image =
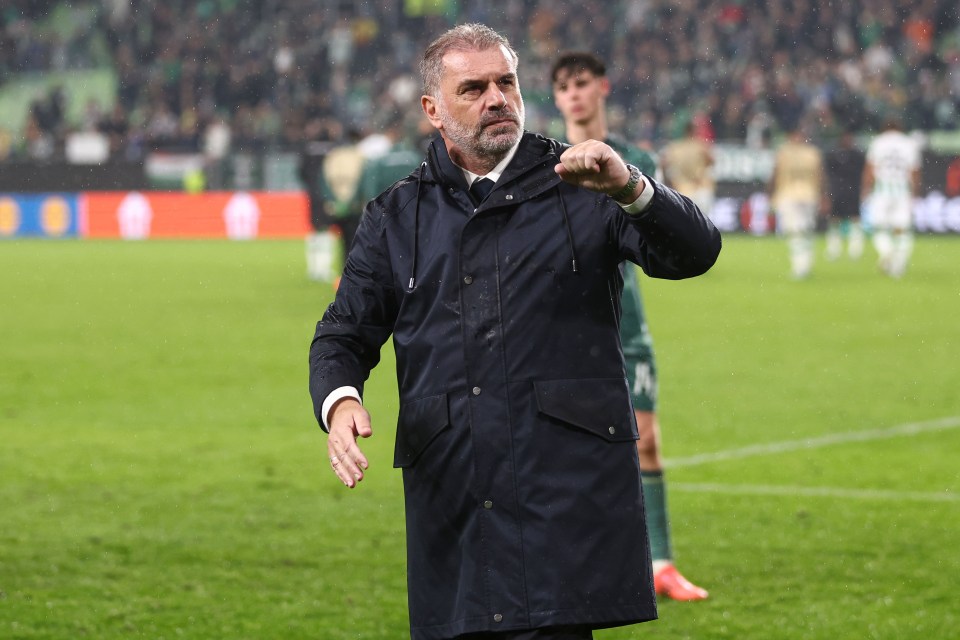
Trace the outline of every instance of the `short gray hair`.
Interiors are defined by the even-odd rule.
[[[424,94],[436,97],[443,71],[443,58],[448,52],[456,50],[463,51],[482,51],[503,46],[508,52],[516,66],[519,59],[517,54],[511,46],[507,38],[485,25],[477,23],[468,23],[459,25],[447,31],[432,42],[425,51],[420,64],[420,69]]]

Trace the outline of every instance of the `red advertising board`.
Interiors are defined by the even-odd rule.
[[[213,192],[212,193],[145,192],[88,192],[81,195],[80,212],[80,235],[93,238],[117,238],[136,239],[159,238],[227,238],[238,239],[302,237],[310,232],[308,199],[302,192]]]

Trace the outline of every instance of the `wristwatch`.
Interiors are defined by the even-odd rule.
[[[632,194],[641,179],[641,172],[637,167],[631,164],[627,164],[626,166],[629,171],[629,178],[625,186],[618,191],[610,195],[614,200],[619,200]]]

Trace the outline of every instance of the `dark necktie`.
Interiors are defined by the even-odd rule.
[[[494,181],[484,177],[476,179],[470,188],[469,192],[475,203],[478,205],[484,200],[493,188],[495,184]]]

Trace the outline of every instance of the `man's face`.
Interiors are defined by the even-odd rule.
[[[500,47],[479,51],[451,51],[443,57],[444,69],[437,97],[424,96],[422,100],[423,109],[433,126],[440,130],[454,154],[461,153],[475,157],[502,157],[519,139],[523,131],[525,112],[517,78],[515,65],[505,48]]]
[[[609,81],[604,77],[597,77],[592,72],[585,70],[578,71],[562,69],[558,72],[553,85],[553,92],[556,106],[561,113],[565,121],[583,124],[588,123],[596,117],[604,107],[605,100],[609,92]]]

